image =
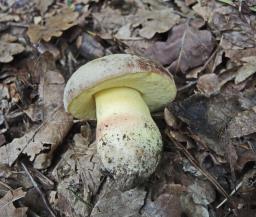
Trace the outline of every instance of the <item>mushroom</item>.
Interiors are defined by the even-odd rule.
[[[162,149],[162,138],[159,130],[152,118],[150,112],[158,110],[176,97],[176,89],[174,81],[172,77],[164,68],[149,60],[134,55],[124,54],[114,54],[94,60],[80,67],[71,77],[68,81],[64,93],[64,108],[76,118],[81,119],[97,119],[96,137],[97,149],[104,167],[115,179],[120,189],[128,189],[139,183],[149,177],[155,170],[160,160]]]

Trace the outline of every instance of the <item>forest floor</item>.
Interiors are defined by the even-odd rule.
[[[0,217],[52,217],[56,216],[69,217],[233,217],[256,217],[256,75],[256,0],[172,0],[72,0],[63,1],[57,0],[1,0],[0,5],[0,209]],[[152,114],[162,134],[164,148],[161,161],[155,172],[147,181],[133,189],[123,192],[116,188],[115,181],[103,168],[94,144],[96,121],[75,120],[63,110],[63,93],[66,82],[77,68],[91,60],[115,53],[130,53],[149,58],[165,67],[173,75],[178,91],[175,100],[161,110]]]

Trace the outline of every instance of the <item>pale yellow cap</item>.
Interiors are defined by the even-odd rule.
[[[125,54],[113,54],[92,61],[80,67],[71,77],[68,81],[64,91],[64,106],[67,112],[71,113],[75,117],[81,119],[96,119],[96,113],[94,95],[98,92],[109,88],[118,87],[129,87],[135,89],[141,93],[144,100],[147,104],[151,112],[152,111],[156,111],[174,99],[176,95],[176,87],[172,77],[164,68],[150,60],[135,55]]]

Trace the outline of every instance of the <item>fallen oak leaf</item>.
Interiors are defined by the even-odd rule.
[[[45,41],[50,41],[52,37],[58,37],[62,35],[63,31],[68,29],[73,26],[77,24],[77,19],[79,14],[68,8],[63,8],[59,13],[52,17],[47,18],[45,22],[45,25],[37,25],[33,24],[29,26],[27,33],[32,43],[36,43],[40,41],[42,39]]]
[[[143,26],[142,27],[139,31],[140,36],[147,39],[151,39],[156,33],[162,33],[166,32],[179,22],[180,18],[180,16],[174,13],[173,9],[164,9],[162,10],[157,10],[149,11],[143,10],[145,11],[140,11],[131,19],[132,21],[132,27],[135,28],[139,26]]]
[[[164,65],[170,65],[169,67],[171,71],[180,71],[186,73],[188,70],[204,64],[211,54],[215,45],[213,36],[210,31],[206,30],[199,30],[190,25],[188,22],[173,27],[169,34],[167,41],[164,42],[160,41],[157,42],[151,47],[146,50],[145,54],[149,57],[158,61]]]
[[[103,11],[97,13],[93,13],[95,28],[100,29],[102,38],[111,37],[113,34],[117,38],[121,40],[126,39],[141,39],[141,37],[148,39],[150,39],[157,33],[161,33],[166,32],[172,27],[179,22],[180,16],[174,13],[173,9],[169,8],[161,8],[150,10],[144,8],[139,10],[134,14],[123,16],[121,11],[110,7],[107,7],[101,10]]]
[[[13,59],[13,55],[18,54],[24,51],[25,49],[23,45],[19,43],[15,43],[2,41],[0,43],[0,62],[3,63],[7,63],[12,61]]]

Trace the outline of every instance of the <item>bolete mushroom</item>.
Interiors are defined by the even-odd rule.
[[[150,111],[156,111],[174,99],[176,95],[176,87],[173,79],[164,68],[149,60],[134,55],[124,54],[116,54],[103,57],[92,61],[80,67],[71,77],[68,81],[64,93],[64,104],[66,111],[70,112],[74,117],[81,119],[97,119],[96,140],[98,153],[106,170],[112,174],[121,189],[127,189],[132,187],[139,182],[149,177],[154,171],[157,166],[160,159],[162,148],[162,141],[160,131],[151,116]]]

